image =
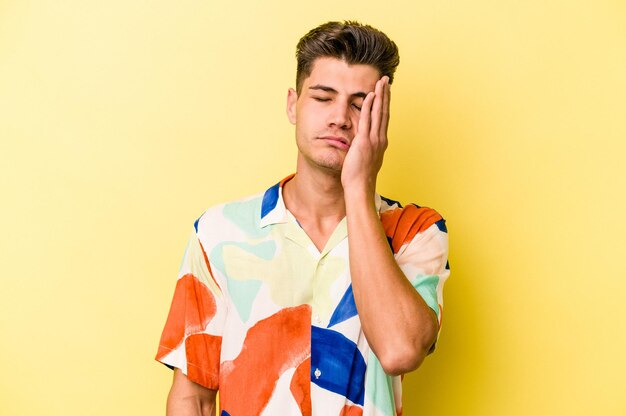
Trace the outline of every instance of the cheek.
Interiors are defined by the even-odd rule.
[[[360,118],[360,112],[355,110],[353,110],[351,116],[351,121],[352,125],[354,128],[358,127],[358,125]]]
[[[321,121],[322,117],[322,112],[311,108],[307,108],[299,112],[297,119],[298,125],[305,128],[313,127]]]

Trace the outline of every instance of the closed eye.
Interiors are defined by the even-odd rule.
[[[325,102],[330,101],[330,98],[316,97],[314,97],[312,98],[319,102]]]
[[[353,107],[359,111],[361,111],[361,106],[360,106],[356,104],[352,104]]]

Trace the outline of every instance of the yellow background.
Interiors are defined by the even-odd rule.
[[[287,88],[295,82],[295,42],[310,28],[327,20],[353,18],[384,30],[400,46],[401,62],[393,88],[391,141],[378,190],[388,197],[435,207],[449,220],[452,275],[445,290],[444,326],[437,352],[405,380],[405,415],[626,415],[626,280],[625,158],[626,148],[626,4],[622,1],[319,1],[49,1],[7,0],[0,2],[0,259],[0,415],[119,415],[162,414],[171,371],[153,361],[187,235],[195,218],[211,204],[259,192],[295,169],[293,129],[283,113]]]

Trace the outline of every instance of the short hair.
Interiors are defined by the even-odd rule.
[[[374,66],[382,76],[388,76],[390,85],[393,81],[394,74],[399,62],[399,53],[396,44],[385,34],[372,26],[361,24],[355,21],[348,21],[340,22],[332,21],[323,24],[311,30],[299,40],[296,49],[297,68],[296,81],[296,90],[299,95],[304,79],[311,74],[315,60],[324,57],[330,57],[344,60],[348,65],[363,64]]]

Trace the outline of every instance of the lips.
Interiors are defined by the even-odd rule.
[[[342,149],[347,150],[350,146],[350,141],[346,138],[341,136],[337,136],[329,135],[328,136],[324,136],[320,137],[320,139],[325,140],[329,145]]]

